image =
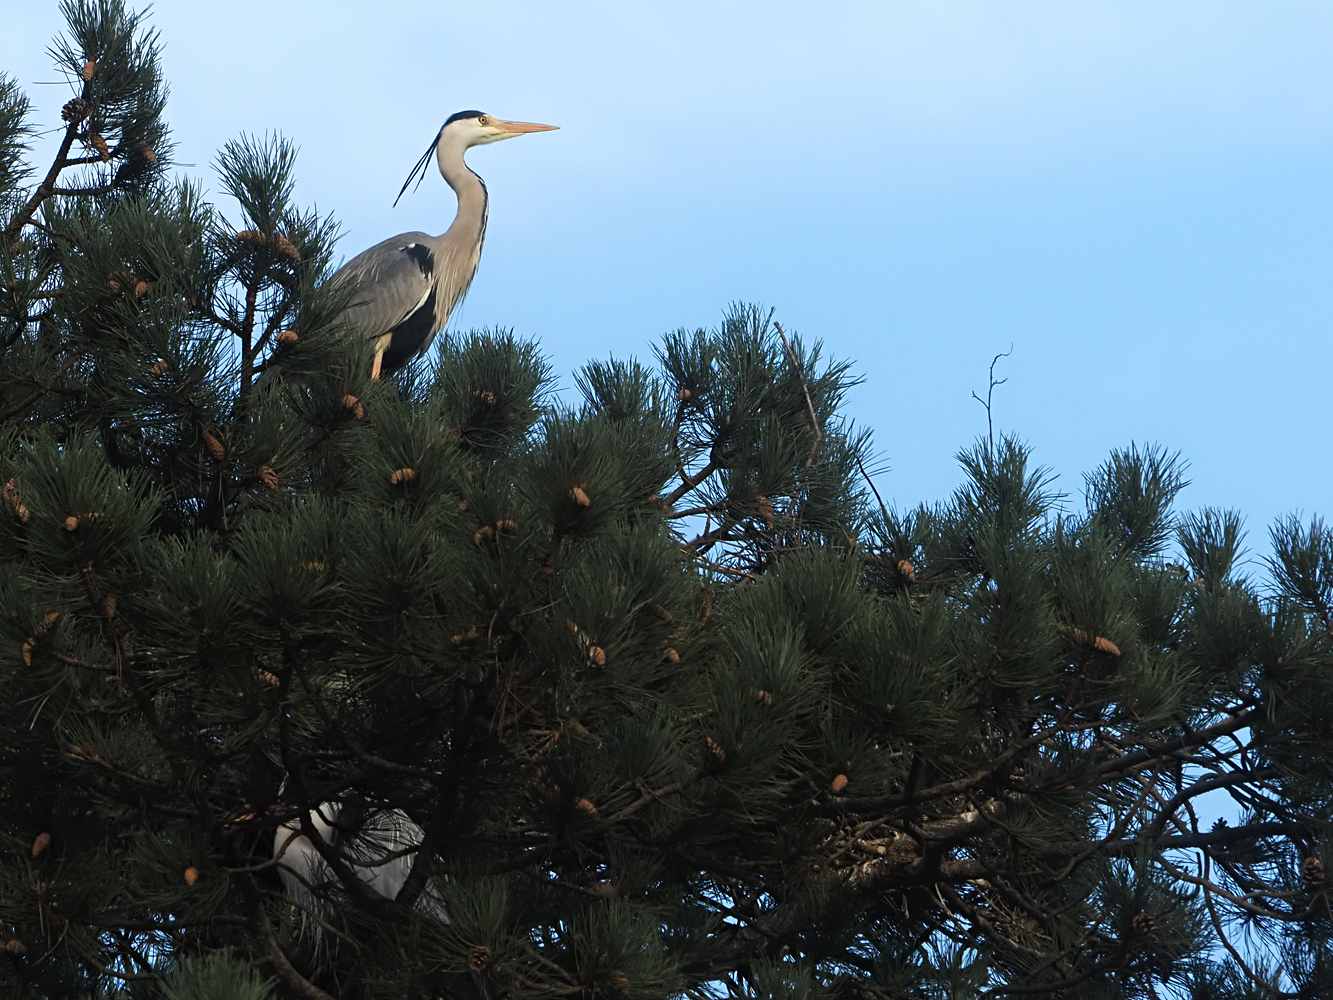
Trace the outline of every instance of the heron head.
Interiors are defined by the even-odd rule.
[[[395,201],[395,205],[415,179],[419,183],[424,178],[431,155],[439,156],[442,174],[446,158],[461,160],[462,154],[472,146],[494,142],[531,132],[556,130],[558,126],[502,120],[482,111],[469,110],[456,113],[448,118],[431,144],[413,168]]]
[[[470,110],[453,114],[445,123],[440,134],[440,142],[447,138],[460,141],[465,148],[477,145],[495,142],[528,133],[554,130],[559,127],[543,124],[503,120],[484,112]]]

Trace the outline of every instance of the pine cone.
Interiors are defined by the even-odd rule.
[[[183,874],[183,879],[188,886],[192,886],[196,884],[199,879],[199,873],[197,869],[193,867],[187,867]]]
[[[397,470],[390,475],[390,485],[399,485],[404,483],[408,483],[414,480],[416,475],[415,471],[409,467],[405,467]]]
[[[61,114],[62,119],[68,123],[75,124],[81,122],[91,114],[91,104],[82,98],[73,98],[62,107]]]
[[[594,645],[588,647],[587,654],[590,661],[598,666],[605,666],[606,660],[606,655],[604,650],[600,647]]]
[[[280,344],[292,344],[297,342],[299,338],[298,334],[292,330],[283,330],[275,335],[275,341]]]
[[[259,468],[259,475],[262,482],[270,489],[276,489],[278,485],[278,477],[275,471],[270,466],[266,465]]]
[[[590,506],[591,501],[582,486],[587,484],[581,484],[572,488],[570,492],[570,497],[573,502],[579,506],[586,507]]]
[[[48,848],[51,842],[51,836],[49,832],[42,832],[37,835],[31,847],[31,854],[32,858],[37,858]]]
[[[471,971],[480,973],[484,971],[489,965],[491,961],[491,954],[488,947],[484,945],[478,945],[469,949],[468,956],[468,964]]]
[[[52,612],[47,614],[37,626],[33,635],[29,636],[21,646],[21,657],[26,667],[32,664],[32,654],[36,647],[38,642],[50,629],[59,617],[59,612]]]
[[[1145,913],[1138,913],[1131,919],[1131,928],[1137,936],[1147,939],[1155,938],[1157,931],[1157,926],[1153,917]]]
[[[81,75],[85,82],[90,81],[94,74],[96,67],[96,61],[89,57],[82,68]]]
[[[663,652],[663,657],[670,662],[674,663],[679,662],[680,657],[677,651],[671,647],[667,647]]]
[[[841,793],[846,787],[848,783],[848,777],[844,774],[840,773],[835,776],[830,785],[830,790],[835,794]]]
[[[1121,651],[1115,644],[1101,636],[1096,636],[1082,629],[1070,626],[1060,625],[1057,630],[1062,634],[1082,644],[1090,646],[1100,652],[1116,657],[1121,656]]]
[[[1308,886],[1318,886],[1324,882],[1325,874],[1321,859],[1314,854],[1304,859],[1301,866],[1301,877]]]
[[[290,241],[285,236],[279,235],[274,236],[274,244],[277,252],[282,256],[286,257],[296,263],[299,263],[301,259],[300,253]]]
[[[21,941],[16,938],[12,938],[4,942],[3,948],[6,952],[15,956],[21,956],[27,953],[26,947]]]
[[[226,454],[226,449],[219,439],[208,429],[202,430],[202,436],[205,446],[209,453],[214,459],[219,460],[223,459]]]
[[[576,809],[589,815],[596,814],[597,810],[595,805],[589,800],[581,797],[575,800],[574,804]]]
[[[355,419],[362,419],[364,415],[364,410],[362,405],[356,396],[347,393],[342,400],[342,404],[344,408],[352,412]],[[465,505],[462,505],[462,509],[466,509]]]
[[[99,134],[95,133],[88,137],[87,142],[89,146],[96,150],[100,159],[104,162],[110,161],[110,152],[109,147],[104,137]]]
[[[719,764],[724,763],[727,757],[725,749],[717,742],[710,737],[706,737],[705,742],[706,748]]]
[[[16,516],[23,522],[27,522],[32,514],[20,500],[15,485],[15,479],[11,478],[0,491],[0,495],[8,502]]]
[[[79,519],[75,516],[71,515],[64,518],[64,527],[66,531],[73,532],[79,527]]]
[[[911,562],[905,559],[900,559],[897,564],[898,571],[901,577],[910,583],[914,583],[916,579],[914,568]]]

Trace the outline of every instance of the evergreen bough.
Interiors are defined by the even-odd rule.
[[[13,80],[0,78],[0,994],[29,998],[506,997],[1304,997],[1333,996],[1327,876],[1333,733],[1333,532],[1320,521],[1279,523],[1266,583],[1241,572],[1241,521],[1231,512],[1172,513],[1183,467],[1158,447],[1120,450],[1086,480],[1084,507],[1066,500],[1015,439],[984,440],[961,456],[966,482],[947,503],[894,514],[865,492],[869,439],[838,415],[852,374],[751,307],[734,308],[719,328],[666,336],[653,364],[592,362],[577,377],[582,403],[560,404],[536,347],[500,330],[460,336],[392,382],[370,383],[368,350],[338,325],[346,295],[328,284],[336,227],[291,203],[295,151],[284,139],[238,139],[217,157],[218,176],[243,218],[227,221],[190,185],[172,179],[156,36],[117,0],[69,0],[69,34],[51,51],[74,87],[55,164],[34,184],[26,164],[33,114]],[[397,899],[367,889],[338,855],[306,905],[286,896],[272,852],[276,830],[333,802],[352,825],[400,810],[425,832]]]

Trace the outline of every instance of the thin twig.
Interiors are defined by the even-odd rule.
[[[869,476],[863,464],[859,454],[854,456],[859,470],[875,496],[887,525],[890,519],[886,506],[873,481]]]
[[[1202,888],[1205,902],[1211,921],[1219,939],[1250,981],[1279,997],[1286,998],[1293,998],[1299,995],[1278,989],[1259,977],[1250,967],[1228,937],[1225,932],[1212,898],[1212,891],[1207,883]],[[1206,851],[1202,853],[1203,865],[1202,879],[1206,883],[1210,882],[1210,864],[1208,855]]]
[[[973,391],[970,395],[985,407],[987,413],[988,427],[988,439],[993,450],[994,442],[993,429],[992,398],[994,388],[1007,382],[1007,378],[998,381],[994,379],[994,369],[999,360],[1012,354],[1013,348],[1012,342],[1007,351],[996,355],[991,362],[989,370],[989,384],[987,396],[984,401]]]
[[[809,467],[813,462],[816,451],[823,438],[822,428],[815,413],[806,378],[800,361],[790,345],[780,324],[775,321],[774,326],[780,337],[791,362],[802,382],[803,391],[815,436],[808,456],[804,466]]]

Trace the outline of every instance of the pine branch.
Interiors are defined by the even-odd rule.
[[[258,939],[261,953],[287,989],[302,1000],[336,1000],[332,996],[300,975],[288,959],[277,940],[264,908],[261,894],[250,876],[241,876],[239,882],[250,902],[252,932]]]
[[[64,163],[79,131],[79,122],[70,122],[67,126],[60,146],[46,175],[30,197],[10,221],[3,232],[3,240],[7,244],[15,240],[20,232],[33,218],[37,211],[48,198],[56,193],[56,182],[63,168]],[[80,98],[85,101],[89,99],[91,92],[91,80],[84,82],[80,92]]]

